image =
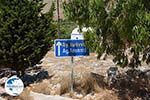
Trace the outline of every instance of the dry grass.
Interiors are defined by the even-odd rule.
[[[96,95],[95,96],[94,100],[119,100],[118,96],[114,93],[111,93],[107,90],[103,90],[103,93],[100,94],[100,93]]]
[[[69,74],[64,76],[63,77],[60,83],[61,84],[60,93],[61,95],[69,92],[70,90],[70,84],[71,82]]]
[[[34,100],[33,97],[30,96],[30,88],[25,88],[21,95],[19,96],[20,100]]]
[[[83,73],[82,77],[80,79],[76,79],[75,82],[75,89],[76,91],[85,95],[93,92],[99,92],[105,87],[103,85],[103,79],[101,79],[101,77],[96,77],[90,73]],[[99,78],[101,80],[102,80],[102,81],[99,81],[96,79]]]
[[[48,95],[50,95],[51,89],[49,86],[49,84],[50,84],[48,80],[46,81],[47,80],[43,81],[40,83],[34,84],[30,87],[32,87],[32,91],[34,92],[41,93]]]
[[[42,82],[31,85],[31,89],[29,89],[27,89],[20,95],[21,100],[33,100],[33,98],[29,95],[30,91],[31,90],[34,92],[41,93],[49,95],[60,95],[67,94],[69,93],[68,97],[71,97],[77,99],[81,99],[85,100],[87,99],[82,99],[88,94],[92,94],[90,93],[97,94],[101,94],[99,95],[95,95],[95,97],[88,100],[109,100],[109,98],[112,98],[112,100],[119,100],[117,99],[116,98],[116,94],[113,94],[108,91],[105,87],[104,77],[100,75],[93,73],[83,71],[81,72],[75,72],[74,75],[74,93],[71,94],[70,91],[70,73],[66,73],[62,75],[59,76],[59,82],[57,79],[57,82],[56,79],[58,78],[54,78],[55,80],[47,80],[47,79],[42,81]],[[56,83],[59,84],[60,84],[61,87],[60,88],[52,89]],[[75,94],[75,93],[80,94],[84,95],[83,96],[82,98],[78,98]],[[53,91],[56,93],[52,94],[52,92]]]
[[[95,75],[91,73],[83,73],[75,75],[74,80],[74,91],[81,94],[85,95],[93,92],[98,92],[102,91],[105,86],[104,82],[103,81],[102,77],[99,76],[101,75],[97,75],[97,77],[95,73]],[[70,78],[70,76],[65,76],[61,82],[61,91],[60,89],[61,94],[64,94],[69,92],[70,90],[70,81],[71,83]]]

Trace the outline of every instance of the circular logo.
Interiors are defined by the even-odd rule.
[[[24,89],[24,85],[21,79],[20,80],[17,76],[14,76],[10,77],[10,78],[6,80],[5,84],[5,88],[6,92],[7,93],[12,96],[17,96],[22,93],[23,89]]]

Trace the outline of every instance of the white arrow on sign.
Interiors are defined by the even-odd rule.
[[[57,42],[56,46],[58,46],[58,56],[60,56],[60,46],[62,45],[61,42]]]

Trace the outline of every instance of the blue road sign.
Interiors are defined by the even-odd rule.
[[[85,41],[83,40],[78,40],[64,39],[56,39],[55,42],[55,56],[58,57],[73,56],[88,56],[89,55],[89,51],[86,47],[85,45]]]

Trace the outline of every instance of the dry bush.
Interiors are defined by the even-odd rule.
[[[74,91],[78,93],[80,93],[84,95],[94,92],[98,92],[102,91],[102,90],[105,86],[103,79],[105,77],[101,77],[100,75],[92,73],[83,73],[79,74],[75,74],[74,77],[74,85],[73,83],[74,87]],[[65,76],[62,80],[60,84],[61,84],[61,94],[62,94],[66,93],[70,91],[70,85],[71,81],[70,80],[70,76]]]
[[[76,91],[85,95],[93,92],[100,92],[104,87],[104,81],[102,77],[100,75],[92,73],[83,73],[82,77],[80,78],[82,79],[79,79],[75,80],[75,89]]]
[[[60,94],[64,94],[69,92],[70,90],[70,86],[71,88],[70,83],[71,85],[70,77],[69,76],[65,76],[65,78],[64,76],[61,82],[60,81],[61,86],[60,90]]]

